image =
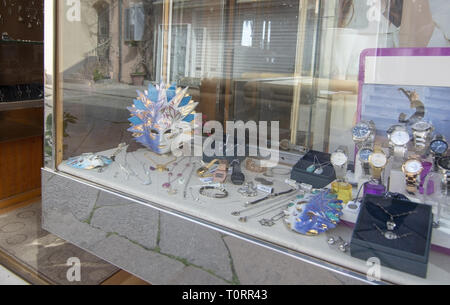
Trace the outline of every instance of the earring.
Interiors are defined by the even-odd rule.
[[[347,252],[349,246],[350,245],[341,238],[343,237],[338,236],[337,238],[333,237],[330,237],[327,241],[328,244],[332,246],[337,245],[340,251],[344,253]]]

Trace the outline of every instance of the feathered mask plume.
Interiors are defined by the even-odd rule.
[[[131,114],[129,120],[132,126],[127,130],[132,132],[137,142],[159,154],[163,154],[170,151],[170,144],[177,136],[182,131],[176,126],[183,122],[190,123],[195,119],[194,111],[198,104],[192,100],[192,97],[187,95],[188,88],[184,89],[178,88],[174,85],[166,88],[166,84],[162,83],[158,86],[149,85],[148,90],[143,92],[137,91],[138,96],[134,101],[133,106],[127,108]]]

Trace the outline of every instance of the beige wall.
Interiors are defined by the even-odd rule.
[[[88,52],[94,49],[97,45],[97,15],[96,10],[92,7],[96,0],[84,0],[80,1],[81,5],[80,21],[69,21],[67,14],[70,8],[65,1],[61,1],[58,14],[59,18],[60,38],[60,47],[59,58],[62,72],[78,64],[84,60]]]

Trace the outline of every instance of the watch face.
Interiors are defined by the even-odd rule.
[[[359,154],[360,158],[360,160],[364,162],[368,162],[370,155],[374,152],[370,149],[362,149]]]
[[[421,162],[417,160],[410,160],[406,162],[404,167],[406,172],[412,174],[416,174],[420,173],[423,169],[423,166]]]
[[[393,143],[396,145],[401,146],[405,145],[410,141],[410,137],[407,131],[401,130],[397,130],[392,133],[391,138],[392,143]]]
[[[353,136],[357,139],[363,139],[369,136],[370,132],[371,132],[370,127],[369,125],[363,122],[358,124],[352,129]]]
[[[333,165],[338,166],[342,166],[347,162],[348,158],[345,153],[341,152],[337,152],[333,153],[330,160]]]
[[[387,158],[385,154],[383,153],[379,153],[372,153],[370,157],[369,156],[370,161],[374,167],[379,168],[381,168],[385,166],[387,162]]]
[[[446,170],[450,170],[450,157],[444,157],[440,159],[439,158],[438,164],[440,167]]]
[[[425,131],[431,128],[431,124],[430,123],[421,121],[422,122],[415,123],[412,127],[413,130],[420,131]]]
[[[448,145],[445,141],[441,140],[436,140],[432,142],[431,141],[430,147],[431,151],[436,154],[443,154],[447,151],[448,147]]]

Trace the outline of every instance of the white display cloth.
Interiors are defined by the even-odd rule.
[[[174,188],[178,190],[177,194],[171,195],[161,186],[168,181],[168,173],[151,172],[152,184],[147,186],[135,177],[130,177],[128,181],[118,165],[124,162],[124,153],[121,153],[113,164],[100,173],[96,170],[86,170],[72,168],[63,162],[58,168],[58,170],[118,191],[132,195],[182,213],[237,231],[274,244],[294,250],[317,259],[325,261],[343,268],[366,274],[369,269],[365,261],[351,257],[349,252],[343,253],[336,247],[328,245],[327,240],[329,236],[340,236],[349,243],[353,229],[343,224],[325,234],[313,237],[304,236],[289,230],[281,219],[274,227],[262,227],[257,220],[264,218],[269,218],[275,215],[277,211],[272,212],[262,216],[250,219],[245,223],[239,221],[239,217],[232,216],[232,212],[244,209],[244,205],[246,201],[264,197],[264,193],[259,192],[257,197],[247,199],[236,191],[241,187],[233,185],[228,177],[225,186],[230,195],[225,199],[215,199],[204,197],[198,195],[198,188],[194,188],[194,197],[200,197],[200,201],[193,200],[189,187],[186,199],[182,198],[184,186],[177,181],[173,183]],[[430,255],[427,280],[392,269],[381,267],[381,280],[398,284],[450,284],[450,256],[432,251]],[[141,149],[135,152],[128,152],[127,159],[128,164],[143,180],[145,176],[142,164],[157,167],[144,154],[149,151]],[[283,182],[289,176],[277,176],[273,178],[275,192],[287,191],[290,187]],[[174,158],[165,157],[151,154],[151,158],[163,165]],[[184,169],[189,158],[182,160],[173,172],[175,176]],[[247,181],[252,181],[261,175],[249,172],[242,166]],[[190,186],[204,185],[194,173],[190,182]],[[248,216],[264,209],[265,205],[241,215]],[[98,153],[109,157],[116,149]],[[188,167],[183,176],[187,180],[192,168]],[[295,196],[283,196],[286,203]],[[201,158],[191,158],[199,164]],[[282,199],[273,199],[272,202],[278,202]],[[172,170],[173,164],[167,166]]]

